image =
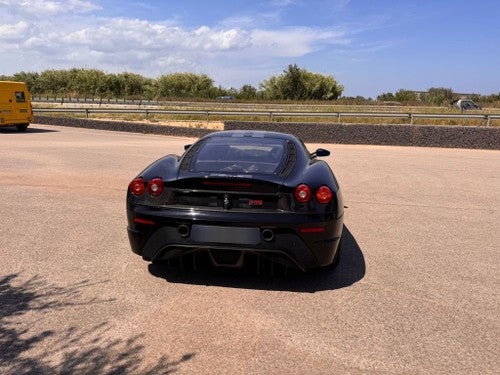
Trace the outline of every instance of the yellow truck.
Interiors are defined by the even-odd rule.
[[[22,82],[4,81],[0,81],[0,127],[7,126],[15,126],[20,131],[25,131],[31,122],[33,122],[33,113],[30,96],[26,84]]]

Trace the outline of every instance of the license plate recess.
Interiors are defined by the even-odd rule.
[[[191,229],[191,239],[197,242],[212,243],[237,244],[250,245],[257,245],[260,241],[260,232],[259,228],[245,227],[240,227],[200,225],[193,225]]]

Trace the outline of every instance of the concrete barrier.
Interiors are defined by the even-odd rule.
[[[268,130],[291,133],[301,138],[304,142],[319,143],[362,144],[431,147],[458,148],[487,149],[500,149],[500,128],[494,127],[450,126],[402,125],[382,125],[319,123],[262,123],[225,121],[225,130],[239,129],[258,130]]]
[[[452,126],[402,125],[380,125],[321,123],[293,123],[225,121],[224,126],[225,130],[265,130],[291,133],[301,138],[304,142],[317,143],[362,144],[431,147],[483,149],[500,150],[500,127]],[[214,131],[206,128],[193,128],[148,124],[133,122],[105,121],[88,119],[41,116],[35,116],[35,123],[106,130],[158,134],[174,136],[199,137]]]

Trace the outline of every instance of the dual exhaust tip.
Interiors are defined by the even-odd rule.
[[[274,231],[272,229],[266,228],[261,231],[261,237],[263,241],[269,242],[273,241],[275,237]],[[188,225],[182,224],[178,226],[178,233],[181,238],[185,238],[189,237],[190,233],[190,228]]]
[[[261,231],[261,237],[264,241],[269,242],[273,241],[275,236],[274,231],[270,229],[266,228]]]
[[[178,233],[181,238],[185,238],[189,236],[190,234],[190,230],[189,226],[185,225],[180,225],[178,228]]]

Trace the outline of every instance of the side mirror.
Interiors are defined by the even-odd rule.
[[[317,157],[325,157],[330,155],[330,151],[325,149],[320,148],[315,151],[315,152],[310,155],[312,158]]]
[[[186,145],[184,145],[184,149],[185,151],[189,149],[192,145],[190,144]]]

